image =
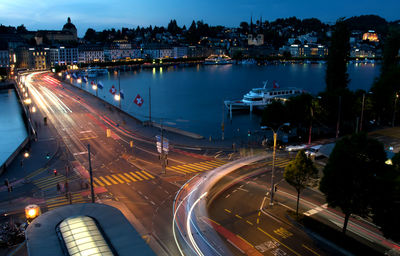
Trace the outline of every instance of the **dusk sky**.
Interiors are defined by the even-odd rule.
[[[348,17],[366,14],[376,14],[390,21],[399,19],[400,0],[339,0],[331,1],[319,0],[230,0],[165,0],[161,1],[153,0],[124,0],[116,1],[94,0],[67,0],[63,1],[55,0],[0,0],[0,24],[16,26],[24,24],[28,30],[47,29],[61,29],[66,21],[67,17],[71,17],[72,21],[77,27],[79,36],[83,36],[89,27],[99,30],[115,27],[116,28],[154,25],[161,26],[166,26],[170,19],[176,19],[179,26],[185,25],[189,26],[192,20],[201,20],[212,25],[238,26],[241,20],[249,21],[251,15],[256,19],[262,15],[263,19],[271,21],[280,18],[295,16],[301,19],[315,17],[325,22],[333,22],[340,17]]]

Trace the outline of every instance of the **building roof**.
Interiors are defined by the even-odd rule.
[[[70,254],[67,243],[74,243],[71,238],[63,235],[62,232],[57,233],[57,230],[62,230],[67,234],[71,234],[72,230],[66,230],[66,227],[72,224],[68,229],[76,227],[78,230],[76,232],[81,236],[85,235],[86,241],[99,241],[102,245],[106,244],[115,255],[124,256],[130,256],[134,251],[138,255],[155,255],[154,253],[119,210],[109,205],[88,203],[86,204],[75,204],[61,207],[45,213],[35,219],[28,227],[26,231],[27,248],[30,256],[80,255],[85,254]],[[87,220],[92,218],[92,222],[88,223],[87,227],[82,227],[83,223],[78,220]],[[82,228],[89,228],[94,231],[97,227],[97,232],[93,231],[82,234]],[[92,243],[86,245],[94,246]],[[92,254],[95,255],[103,255],[101,254]],[[98,237],[100,233],[102,237]]]
[[[70,17],[68,17],[67,22],[63,27],[62,31],[63,30],[75,30],[75,31],[77,30],[74,24],[71,23],[71,21]]]

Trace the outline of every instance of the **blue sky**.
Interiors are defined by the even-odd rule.
[[[377,14],[390,21],[400,19],[400,0],[334,0],[330,1],[322,0],[199,0],[116,0],[112,1],[98,0],[0,0],[0,24],[17,26],[23,23],[29,30],[46,29],[60,29],[69,15],[78,29],[78,33],[81,37],[89,27],[99,30],[110,28],[145,26],[151,25],[166,26],[170,19],[176,19],[179,25],[189,25],[193,19],[202,20],[213,25],[238,26],[241,20],[248,21],[251,15],[256,18],[262,16],[264,20],[275,20],[276,18],[296,16],[302,19],[313,17],[318,18],[325,22],[333,22],[340,17],[348,17],[365,14]]]

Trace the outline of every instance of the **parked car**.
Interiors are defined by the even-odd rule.
[[[314,159],[318,157],[322,156],[321,152],[319,152],[320,148],[323,146],[321,145],[317,145],[313,146],[309,148],[305,151],[305,154],[309,157]]]

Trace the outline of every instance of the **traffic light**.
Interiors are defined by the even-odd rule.
[[[47,152],[46,157],[47,160],[50,159],[50,154],[48,153]]]
[[[130,146],[132,149],[134,145],[133,141],[130,141]]]
[[[57,170],[55,169],[54,168],[53,172],[56,177],[57,175]]]
[[[251,133],[249,129],[248,131],[248,137],[252,136],[251,135]]]

